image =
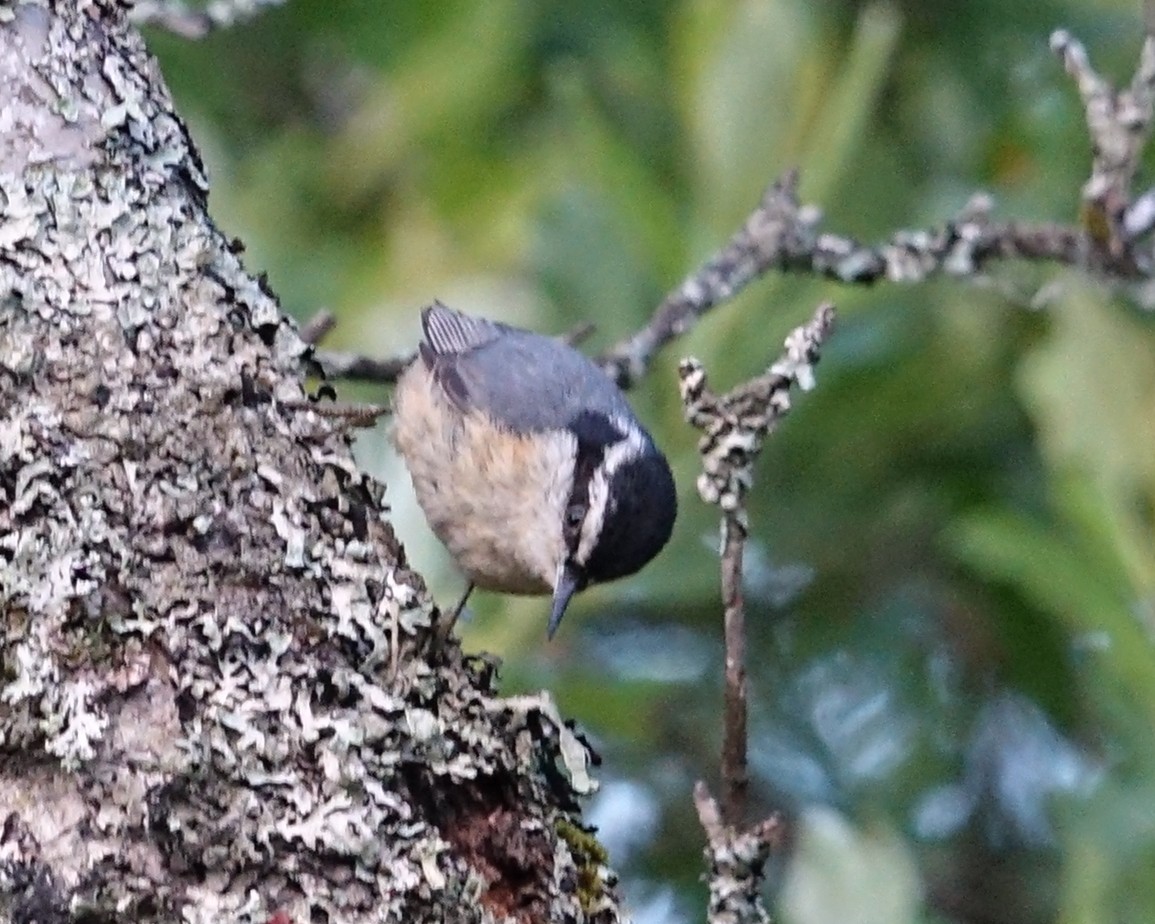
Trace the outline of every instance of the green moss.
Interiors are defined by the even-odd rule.
[[[596,836],[568,819],[560,819],[555,822],[555,830],[559,837],[567,844],[574,859],[577,870],[578,888],[577,896],[584,914],[591,914],[604,897],[605,878],[603,872],[608,862],[608,853]]]

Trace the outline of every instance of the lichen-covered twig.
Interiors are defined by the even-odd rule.
[[[752,482],[751,469],[765,437],[790,409],[790,387],[796,384],[803,390],[809,390],[814,384],[812,365],[817,361],[820,348],[832,330],[835,313],[830,303],[820,305],[809,322],[793,330],[786,339],[784,352],[766,372],[737,386],[724,395],[717,396],[709,389],[705,371],[696,359],[684,359],[680,366],[681,391],[687,421],[705,434],[698,445],[703,459],[703,471],[697,482],[699,493],[705,501],[735,515],[744,530],[746,523],[745,499]]]
[[[705,372],[698,360],[686,359],[680,365],[681,392],[687,420],[703,433],[698,447],[704,469],[696,482],[701,498],[723,510],[721,578],[725,629],[725,697],[722,764],[724,822],[735,828],[742,825],[746,810],[747,760],[745,645],[744,603],[741,590],[743,550],[748,528],[746,500],[753,478],[753,466],[765,439],[791,407],[790,391],[794,384],[806,391],[814,385],[813,368],[821,347],[833,329],[834,309],[830,304],[822,304],[808,323],[798,327],[786,338],[784,353],[767,371],[720,396],[710,391]]]
[[[1092,68],[1084,47],[1065,30],[1056,30],[1050,38],[1051,49],[1061,58],[1067,71],[1074,79],[1082,100],[1093,153],[1091,176],[1082,189],[1082,221],[1094,245],[1123,266],[1131,264],[1137,272],[1148,275],[1152,268],[1151,255],[1134,252],[1131,246],[1138,233],[1145,234],[1152,227],[1151,208],[1146,196],[1132,204],[1131,185],[1140,164],[1141,155],[1150,136],[1155,96],[1155,39],[1149,36],[1144,40],[1138,65],[1130,86],[1118,91]]]
[[[643,375],[659,349],[691,328],[700,317],[770,269],[817,275],[845,283],[918,282],[937,274],[974,278],[992,263],[1013,259],[1052,262],[1084,268],[1114,280],[1143,281],[1155,276],[1155,261],[1149,249],[1142,252],[1132,245],[1155,228],[1155,189],[1131,200],[1130,187],[1150,133],[1155,92],[1155,38],[1146,38],[1131,86],[1118,93],[1091,69],[1084,48],[1066,32],[1058,31],[1050,42],[1076,80],[1085,106],[1094,155],[1091,179],[1083,189],[1083,227],[1059,224],[992,221],[992,200],[977,193],[958,215],[936,229],[898,231],[887,241],[873,246],[821,229],[822,211],[797,199],[797,172],[790,171],[768,187],[756,209],[726,245],[665,298],[644,327],[609,350],[599,360],[621,387],[628,387]]]
[[[643,375],[659,349],[688,331],[699,318],[769,270],[817,275],[852,284],[868,284],[883,280],[900,283],[921,282],[936,274],[976,278],[992,263],[1014,259],[1085,266],[1122,279],[1133,279],[1141,274],[1133,262],[1117,260],[1105,254],[1094,260],[1088,252],[1082,228],[1049,223],[996,222],[991,219],[992,202],[988,196],[977,193],[957,216],[936,229],[901,230],[879,245],[865,245],[850,237],[821,230],[821,209],[798,201],[796,171],[791,171],[771,185],[741,230],[715,256],[668,295],[645,326],[601,356],[598,360],[621,387],[628,387]]]
[[[213,0],[201,9],[191,9],[181,0],[137,0],[130,13],[131,20],[138,26],[151,26],[163,29],[187,39],[201,39],[216,29],[227,28],[256,16],[266,8],[283,4],[285,0]]]
[[[709,865],[708,883],[709,897],[707,920],[711,924],[767,924],[769,917],[761,897],[765,864],[772,850],[779,845],[782,835],[782,825],[778,816],[772,816],[743,831],[723,822],[717,803],[709,793],[704,783],[700,782],[695,786],[694,799],[699,820],[707,836],[706,858]]]
[[[300,410],[309,410],[332,419],[343,421],[354,427],[370,428],[374,426],[381,417],[391,413],[391,408],[383,405],[360,404],[352,405],[322,403],[312,398],[308,401],[288,405]],[[350,354],[337,354],[315,351],[310,357],[313,362],[320,366],[326,378],[337,378],[341,376],[328,374],[346,365],[369,364],[379,370],[386,370],[388,381],[394,381],[411,358],[381,362]],[[337,326],[337,318],[329,309],[320,309],[300,327],[299,336],[304,343],[314,347]]]

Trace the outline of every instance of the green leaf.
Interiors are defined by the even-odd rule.
[[[945,535],[948,544],[959,560],[990,580],[1014,587],[1028,603],[1060,618],[1071,632],[1089,637],[1099,655],[1099,665],[1155,719],[1155,651],[1150,634],[1137,617],[1135,595],[1127,585],[1113,580],[1087,553],[1086,548],[1059,537],[1058,531],[1009,512],[989,511],[962,517]]]

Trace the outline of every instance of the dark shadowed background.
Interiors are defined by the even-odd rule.
[[[818,368],[818,389],[801,399],[760,460],[748,560],[751,753],[757,813],[780,807],[791,819],[791,844],[773,874],[776,914],[786,924],[1155,920],[1155,317],[1065,270],[1006,264],[980,285],[952,281],[855,289],[797,277],[768,277],[718,311],[662,358],[631,398],[673,461],[682,508],[672,545],[640,576],[581,596],[551,645],[544,638],[547,602],[475,595],[463,644],[500,654],[508,693],[547,687],[596,742],[604,759],[587,818],[600,827],[640,924],[702,920],[702,840],[689,795],[694,779],[716,780],[722,709],[716,515],[695,496],[695,433],[681,421],[675,371],[680,355],[700,356],[720,389],[759,372],[821,298],[837,302],[842,323]],[[1096,67],[1121,83],[1130,79],[1142,35],[1137,3],[1121,0],[1009,3],[1003,0],[664,2],[473,0],[432,4],[298,0],[197,43],[150,31],[149,40],[206,159],[213,184],[211,211],[299,320],[326,306],[340,319],[325,345],[387,357],[416,343],[419,307],[433,299],[551,333],[594,322],[594,352],[640,325],[664,294],[734,232],[771,178],[797,164],[803,199],[823,205],[830,227],[869,240],[948,219],[979,189],[994,194],[998,217],[1074,222],[1091,155],[1078,98],[1046,40],[1061,25],[1086,42]],[[387,483],[397,530],[443,604],[464,586],[424,524],[383,428],[360,439],[360,460]],[[384,402],[385,388],[341,384],[342,399]]]

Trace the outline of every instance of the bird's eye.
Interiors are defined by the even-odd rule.
[[[576,529],[580,527],[584,519],[586,512],[585,506],[580,504],[573,504],[568,507],[566,511],[566,526],[571,529]]]

